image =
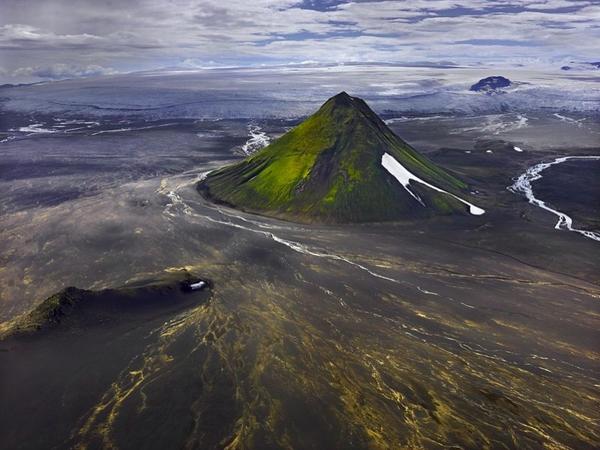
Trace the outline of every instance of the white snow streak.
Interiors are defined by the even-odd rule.
[[[385,152],[381,159],[382,166],[402,184],[406,191],[424,206],[425,206],[421,199],[409,189],[409,184],[412,179],[436,191],[444,193],[449,195],[470,207],[469,210],[472,215],[481,215],[485,213],[484,210],[464,200],[453,194],[443,190],[426,182],[410,172],[403,166],[392,156]]]

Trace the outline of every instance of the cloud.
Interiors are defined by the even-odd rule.
[[[93,76],[108,75],[118,73],[113,69],[96,65],[80,66],[64,64],[59,64],[43,67],[38,66],[32,67],[24,67],[17,69],[12,73],[13,77],[32,77],[55,80],[59,79],[88,77]]]
[[[56,61],[79,67],[97,66],[114,67],[122,71],[141,70],[181,64],[198,66],[298,62],[309,59],[320,62],[365,61],[395,62],[452,60],[458,63],[484,63],[518,58],[531,61],[592,58],[598,53],[595,44],[600,38],[600,6],[596,0],[427,0],[396,1],[284,0],[133,0],[125,2],[86,0],[3,0],[0,4],[0,64],[10,72],[26,67],[52,67]]]
[[[26,49],[56,47],[80,47],[90,45],[102,39],[96,36],[87,33],[74,35],[70,34],[64,34],[60,35],[52,32],[44,31],[32,26],[23,24],[8,24],[0,27],[0,49]]]

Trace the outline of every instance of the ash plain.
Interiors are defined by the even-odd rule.
[[[242,148],[258,127],[273,139],[298,122],[284,118],[152,119],[130,115],[102,117],[4,111],[0,180],[1,312],[4,327],[65,286],[93,289],[127,286],[146,279],[161,279],[183,269],[214,281],[209,300],[122,325],[61,330],[25,339],[8,338],[0,342],[0,435],[9,448],[180,448],[440,448],[453,445],[465,448],[596,448],[600,443],[598,336],[600,251],[598,243],[575,233],[554,229],[555,218],[506,188],[532,164],[562,156],[600,154],[595,113],[571,113],[573,123],[547,112],[456,115],[410,114],[384,116],[399,135],[436,162],[472,183],[478,194],[474,196],[487,213],[480,217],[444,217],[429,221],[331,226],[296,224],[255,216],[205,202],[194,187],[204,173],[243,156]],[[595,223],[577,210],[594,195],[595,183],[574,178],[595,175],[570,164],[561,168],[562,187],[554,192],[546,179],[539,190],[560,206],[581,195],[572,216],[594,230]],[[34,124],[53,133],[30,131]]]

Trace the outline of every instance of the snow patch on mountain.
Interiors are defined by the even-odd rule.
[[[410,172],[392,156],[386,152],[382,157],[381,163],[383,167],[399,181],[407,192],[420,203],[424,206],[425,205],[419,196],[411,191],[409,187],[411,181],[416,181],[436,191],[444,193],[453,197],[469,207],[469,210],[472,215],[482,215],[486,211],[464,200],[453,194],[428,183]]]

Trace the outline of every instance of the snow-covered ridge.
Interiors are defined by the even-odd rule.
[[[409,194],[424,206],[426,206],[418,195],[412,192],[409,187],[410,182],[414,180],[436,191],[444,193],[453,197],[469,207],[469,210],[472,215],[482,215],[486,211],[466,201],[451,193],[432,185],[413,174],[403,166],[392,156],[386,152],[382,157],[381,163],[384,168],[398,180]]]
[[[600,160],[600,156],[569,156],[567,157],[560,157],[550,162],[537,164],[527,169],[527,171],[518,177],[512,185],[508,187],[508,190],[514,193],[520,193],[524,194],[530,203],[535,205],[558,216],[558,221],[555,226],[555,229],[573,231],[579,233],[588,238],[598,241],[600,241],[600,233],[597,233],[585,230],[581,230],[573,227],[573,219],[566,214],[550,207],[543,201],[535,197],[532,187],[533,182],[542,178],[542,172],[553,165],[562,163],[569,160]]]

